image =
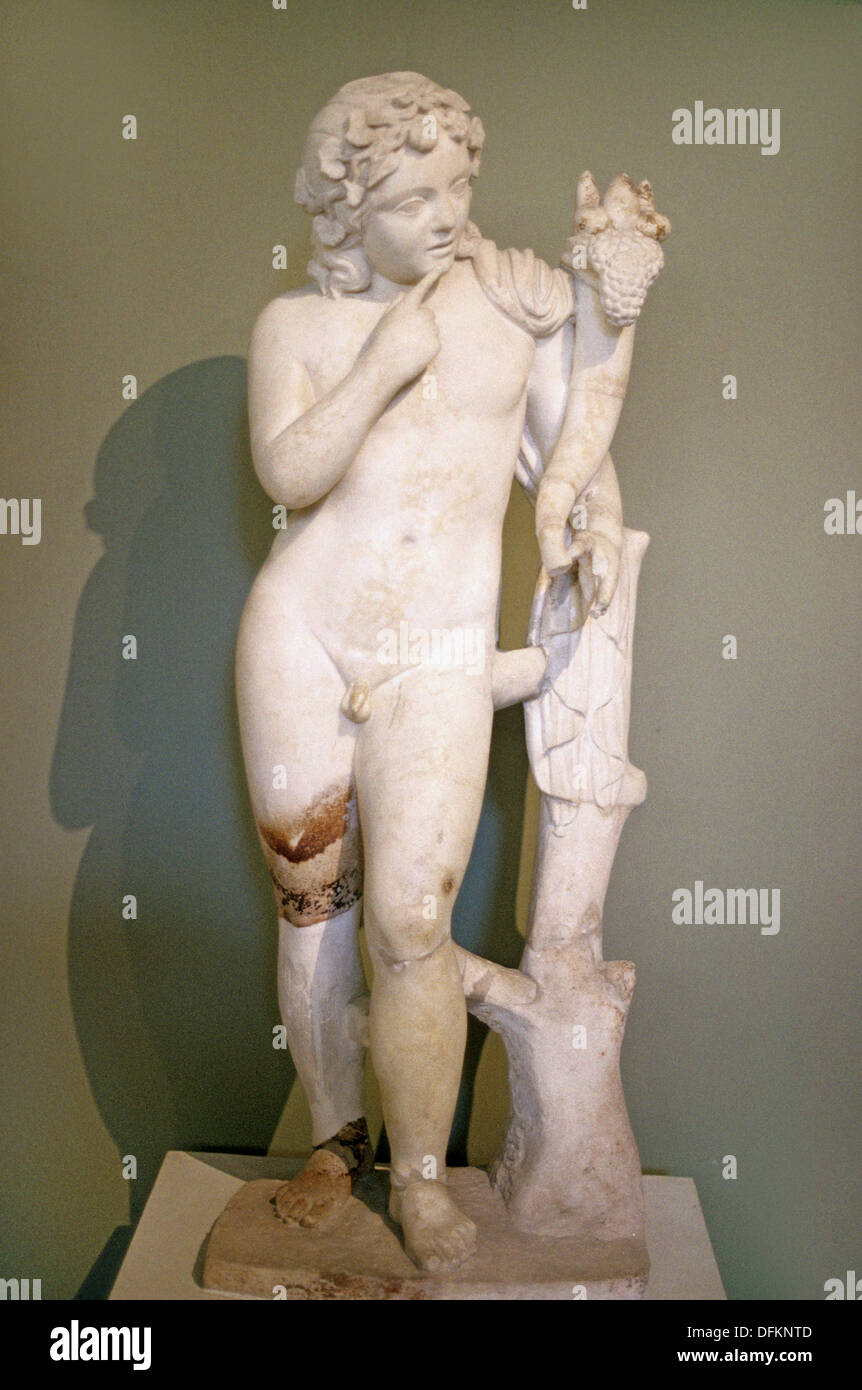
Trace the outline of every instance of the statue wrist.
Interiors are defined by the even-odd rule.
[[[558,528],[568,519],[576,500],[575,487],[565,479],[546,475],[540,482],[536,497],[535,510],[536,531],[537,535],[550,528]]]

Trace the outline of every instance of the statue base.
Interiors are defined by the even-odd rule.
[[[112,1290],[111,1299],[192,1301],[246,1298],[345,1299],[379,1298],[573,1300],[575,1285],[585,1285],[587,1299],[636,1298],[644,1280],[629,1270],[593,1270],[590,1279],[577,1279],[586,1252],[568,1239],[533,1238],[513,1229],[505,1208],[481,1170],[452,1170],[451,1181],[464,1205],[477,1199],[481,1249],[460,1271],[443,1277],[418,1272],[401,1247],[399,1230],[385,1214],[387,1179],[383,1170],[364,1180],[345,1212],[349,1215],[326,1233],[294,1232],[287,1267],[273,1268],[270,1245],[259,1246],[249,1231],[236,1224],[228,1246],[227,1212],[237,1213],[232,1199],[252,1200],[257,1209],[254,1222],[271,1215],[280,1237],[291,1233],[267,1208],[272,1191],[301,1168],[303,1160],[275,1156],[169,1151],[163,1163]],[[644,1190],[650,1268],[644,1301],[725,1299],[694,1183],[689,1177],[646,1176]],[[352,1222],[360,1223],[361,1240],[344,1241]],[[209,1279],[232,1279],[230,1288],[207,1288]],[[283,1245],[275,1266],[283,1266]],[[466,1175],[465,1193],[457,1187]]]
[[[403,1251],[399,1227],[387,1215],[389,1175],[380,1168],[359,1182],[345,1207],[325,1231],[289,1227],[277,1217],[272,1201],[281,1181],[263,1178],[245,1184],[232,1198],[212,1229],[204,1259],[203,1287],[261,1298],[370,1300],[633,1299],[642,1297],[650,1268],[644,1243],[618,1240],[601,1245],[569,1237],[532,1236],[517,1229],[483,1169],[450,1169],[448,1187],[460,1210],[478,1225],[478,1251],[458,1269],[430,1273],[419,1270]]]

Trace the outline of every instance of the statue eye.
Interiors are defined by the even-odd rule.
[[[420,197],[412,197],[397,207],[394,211],[409,216],[415,216],[425,207],[425,200]]]

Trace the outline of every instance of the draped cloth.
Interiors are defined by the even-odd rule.
[[[574,315],[574,296],[572,280],[568,272],[562,269],[553,269],[530,250],[500,249],[493,242],[482,237],[473,224],[469,224],[470,231],[465,239],[465,249],[472,258],[477,277],[486,295],[499,309],[533,336],[538,338],[551,335]]]
[[[560,826],[572,819],[580,802],[590,802],[603,810],[639,804],[646,794],[646,776],[629,763],[627,746],[630,710],[631,650],[638,573],[649,536],[624,527],[619,580],[612,602],[603,618],[588,617],[582,625],[578,580],[571,572],[551,579],[542,567],[535,590],[528,633],[528,645],[541,644],[550,656],[541,694],[525,704],[526,737],[532,771],[540,790],[549,797],[552,822]]]

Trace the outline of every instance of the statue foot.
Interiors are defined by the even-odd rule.
[[[456,1268],[473,1254],[476,1248],[477,1230],[474,1222],[461,1213],[450,1196],[445,1184],[432,1180],[419,1180],[402,1189],[393,1188],[390,1195],[389,1208],[391,1216],[402,1226],[406,1252],[418,1267],[431,1272],[445,1266]]]
[[[277,1190],[273,1199],[277,1216],[288,1225],[319,1229],[328,1225],[340,1211],[351,1194],[352,1184],[350,1173],[336,1156],[324,1151],[316,1151],[300,1173]]]
[[[298,1175],[278,1188],[273,1199],[276,1215],[287,1224],[307,1228],[324,1229],[336,1218],[350,1196],[356,1179],[373,1168],[373,1152],[365,1118],[347,1124],[331,1139],[316,1147],[310,1159]]]

